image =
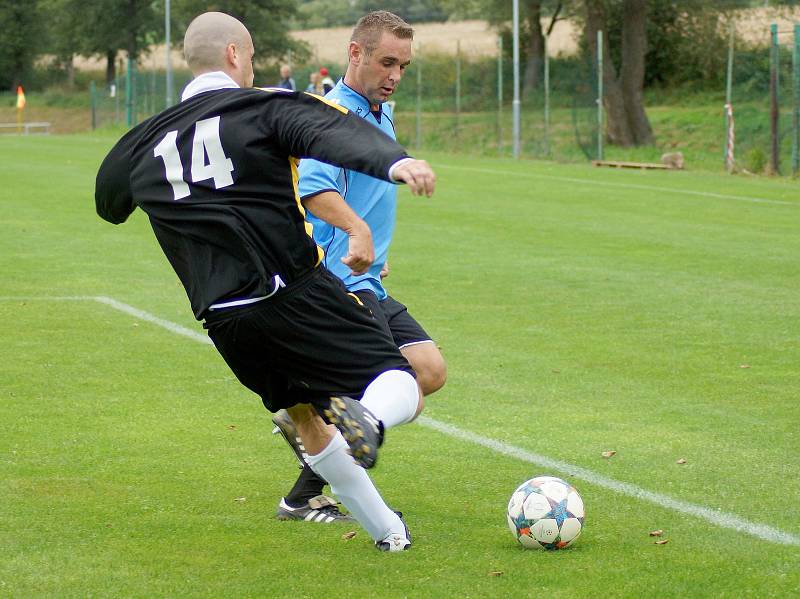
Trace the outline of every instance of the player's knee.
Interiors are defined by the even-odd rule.
[[[429,395],[437,391],[443,387],[446,382],[447,376],[447,370],[446,363],[440,353],[436,358],[427,361],[424,367],[417,371],[420,387],[424,395]]]
[[[424,395],[430,395],[443,387],[447,377],[447,370],[445,361],[437,346],[433,342],[416,344],[401,348],[401,351],[415,371],[419,385]]]

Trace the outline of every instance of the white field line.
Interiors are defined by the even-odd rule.
[[[535,173],[506,171],[495,169],[436,164],[436,169],[449,169],[483,173],[503,176],[554,180],[564,182],[575,183],[593,187],[599,186],[641,190],[680,195],[694,196],[717,199],[741,201],[755,203],[781,205],[800,207],[800,202],[776,200],[758,197],[734,195],[649,185],[622,182],[600,181],[581,178]]]
[[[527,462],[550,471],[556,471],[617,493],[696,517],[719,527],[743,533],[773,543],[800,547],[800,537],[763,524],[749,521],[732,514],[683,501],[658,493],[651,492],[632,484],[615,480],[578,466],[541,455],[461,429],[452,425],[421,415],[416,421],[421,425],[462,441],[467,441],[521,461]],[[208,337],[185,327],[160,318],[112,298],[100,296],[44,297],[7,297],[0,297],[0,301],[33,301],[38,300],[61,301],[95,301],[203,344],[212,344]]]
[[[679,500],[662,494],[651,492],[631,484],[614,480],[587,469],[524,450],[518,447],[491,439],[421,415],[417,420],[421,425],[435,430],[455,438],[485,447],[495,452],[527,462],[550,471],[558,471],[596,486],[602,487],[630,497],[642,500],[700,518],[720,527],[738,531],[771,542],[788,545],[800,546],[800,537],[790,534],[769,526],[748,521],[735,515]]]
[[[97,302],[107,305],[115,309],[140,319],[157,325],[173,333],[187,337],[195,341],[213,346],[213,343],[208,336],[193,330],[160,318],[109,297],[102,296],[98,296],[93,298]]]
[[[37,301],[93,301],[107,305],[117,310],[133,316],[138,319],[152,323],[176,334],[184,336],[199,342],[214,346],[213,342],[205,335],[188,328],[160,318],[147,312],[106,296],[50,296],[42,297],[30,296],[26,297],[8,296],[0,296],[0,301],[16,301],[20,302]]]

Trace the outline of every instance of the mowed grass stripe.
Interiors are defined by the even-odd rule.
[[[625,182],[603,181],[603,180],[563,176],[540,173],[508,171],[497,169],[442,164],[437,163],[435,167],[450,170],[457,170],[501,176],[530,178],[551,180],[569,183],[574,183],[591,186],[601,186],[682,195],[717,199],[743,201],[745,202],[800,207],[800,202],[785,201],[758,197],[736,195],[668,187]]]
[[[800,537],[763,524],[748,521],[738,516],[649,491],[632,484],[619,481],[601,475],[591,470],[541,455],[461,429],[425,416],[419,416],[418,423],[459,440],[473,443],[504,455],[542,467],[558,471],[600,487],[640,500],[696,517],[719,527],[740,532],[769,542],[800,547]],[[89,300],[97,302],[144,321],[149,322],[166,330],[204,344],[211,344],[208,337],[117,300],[103,296],[77,296],[79,297],[23,298],[0,297],[0,300],[16,301],[32,299],[62,301]]]

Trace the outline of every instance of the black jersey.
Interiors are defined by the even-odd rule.
[[[125,221],[137,205],[147,213],[159,243],[184,286],[196,317],[200,320],[211,305],[225,301],[268,296],[283,284],[289,285],[318,264],[323,254],[313,241],[297,191],[297,160],[306,156],[388,180],[389,166],[407,155],[402,147],[378,130],[344,109],[306,93],[250,89],[227,89],[202,92],[141,123],[121,138],[104,160],[97,175],[95,196],[97,213],[115,225]]]

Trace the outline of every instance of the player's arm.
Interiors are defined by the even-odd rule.
[[[352,209],[338,192],[328,190],[303,198],[303,205],[317,217],[348,234],[348,254],[340,260],[349,267],[355,275],[365,274],[374,261],[374,248],[370,228]]]
[[[96,178],[95,196],[96,210],[98,215],[105,220],[114,224],[119,224],[125,221],[135,208],[132,195],[129,176],[130,170],[129,154],[131,147],[131,135],[127,133],[112,149],[106,157],[101,165]]]
[[[278,137],[287,147],[292,155],[311,158],[361,172],[387,181],[407,183],[415,195],[432,195],[435,185],[435,175],[427,162],[409,157],[402,146],[379,130],[343,108],[332,104],[314,95],[302,93],[297,95],[282,95],[267,103],[267,118],[274,127]]]

